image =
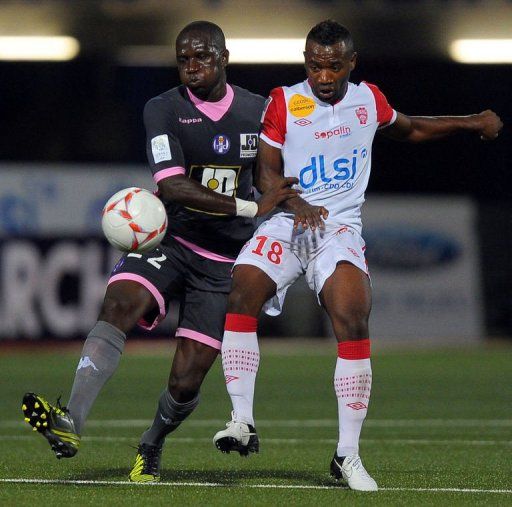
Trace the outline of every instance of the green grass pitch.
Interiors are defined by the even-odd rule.
[[[74,459],[56,460],[46,441],[22,421],[21,398],[25,391],[34,390],[53,401],[61,394],[67,400],[79,352],[39,351],[35,353],[0,351],[0,450],[0,506],[47,505],[160,505],[245,506],[260,505],[387,505],[391,506],[442,505],[512,505],[512,348],[507,346],[423,351],[376,351],[373,355],[374,382],[368,419],[363,430],[360,451],[365,465],[382,489],[376,493],[357,493],[338,487],[328,474],[328,467],[337,439],[337,409],[332,383],[336,344],[298,345],[291,341],[281,347],[262,345],[262,357],[256,395],[256,424],[261,442],[260,454],[244,459],[237,454],[223,455],[215,449],[210,438],[225,424],[231,410],[218,360],[205,382],[197,411],[167,440],[162,461],[162,483],[156,486],[126,484],[140,434],[153,417],[157,399],[167,380],[171,354],[158,347],[154,353],[128,350],[122,358],[121,365],[93,407],[79,453]]]

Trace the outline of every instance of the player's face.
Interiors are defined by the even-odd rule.
[[[185,85],[198,97],[204,99],[212,98],[211,96],[215,89],[221,86],[225,83],[226,79],[225,69],[228,61],[228,51],[216,48],[213,44],[209,35],[196,32],[186,33],[185,35],[177,41],[176,52],[177,64],[181,82]]]
[[[341,42],[331,45],[324,46],[313,41],[308,41],[304,52],[306,72],[314,94],[321,100],[328,103],[333,104],[342,98],[345,94],[350,73],[355,68],[356,58],[356,53],[346,49],[345,42]]]

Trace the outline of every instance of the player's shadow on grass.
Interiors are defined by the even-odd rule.
[[[288,480],[298,484],[303,484],[319,486],[335,486],[336,482],[325,473],[301,471],[266,469],[244,470],[234,471],[230,469],[220,469],[216,470],[167,470],[162,472],[161,477],[161,482],[186,482],[209,483],[221,484],[227,486],[235,486],[241,482],[258,480],[262,481],[275,480]],[[109,469],[103,469],[89,470],[80,474],[80,480],[127,480],[129,474],[132,469],[126,468],[111,468]]]

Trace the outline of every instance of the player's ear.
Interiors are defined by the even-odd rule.
[[[225,49],[222,51],[221,58],[221,62],[224,67],[226,67],[229,61],[229,50]]]
[[[351,55],[350,64],[350,70],[352,71],[356,67],[357,57],[357,52],[354,51],[352,57]]]
[[[304,68],[307,73],[308,68],[307,70],[307,52],[305,51],[303,52],[304,58]]]

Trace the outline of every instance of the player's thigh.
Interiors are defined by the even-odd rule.
[[[240,253],[235,263],[232,293],[230,297],[230,311],[240,310],[250,315],[257,316],[263,304],[265,312],[271,315],[278,315],[281,311],[287,290],[303,272],[301,263],[295,252],[292,251],[289,237],[291,233],[283,228],[280,224],[271,219],[260,227],[253,237],[246,244]],[[283,234],[288,236],[288,242],[282,239]],[[234,291],[243,295],[237,299]]]
[[[257,318],[265,302],[271,298],[276,294],[277,288],[276,282],[260,268],[253,265],[245,264],[238,264],[233,271],[233,280],[228,302],[228,312],[249,315]]]
[[[204,344],[217,351],[220,351],[223,336],[228,294],[227,292],[217,292],[201,290],[193,287],[187,287],[184,297],[181,303],[180,313],[176,335],[177,337],[181,337]]]
[[[116,283],[113,283],[107,286],[105,297],[100,310],[98,320],[107,322],[116,327],[125,333],[129,332],[142,317],[153,310],[157,304],[151,293],[141,284],[127,280],[120,280]]]
[[[355,265],[347,261],[339,261],[333,273],[326,280],[320,293],[320,300],[330,317],[336,336],[339,341],[346,339],[353,340],[368,338],[368,320],[371,309],[371,287],[368,275]]]
[[[170,298],[179,296],[183,289],[184,283],[183,272],[185,268],[186,261],[179,257],[179,253],[174,246],[161,246],[151,251],[143,253],[128,253],[123,255],[112,272],[108,284],[108,291],[115,289],[116,285],[131,283],[131,285],[139,287],[139,295],[144,294],[143,301],[147,302],[142,313],[138,312],[136,321],[142,328],[153,329],[165,317]]]

